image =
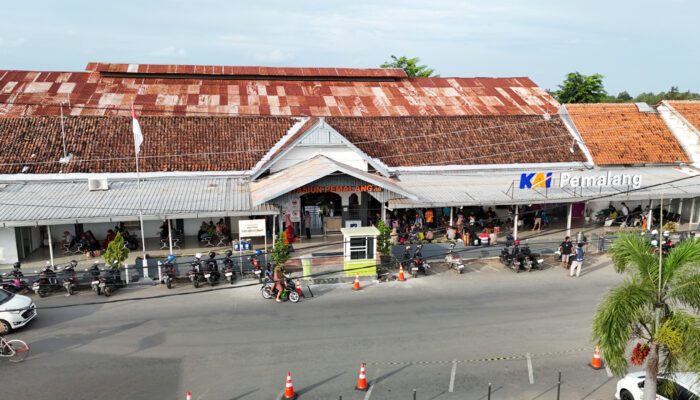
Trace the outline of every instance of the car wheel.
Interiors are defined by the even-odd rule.
[[[12,329],[9,323],[3,320],[0,320],[0,334],[4,334],[3,335],[10,333]]]
[[[631,392],[628,391],[624,389],[620,391],[620,399],[623,400],[635,400],[634,397]]]

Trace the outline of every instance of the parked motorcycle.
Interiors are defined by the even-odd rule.
[[[456,243],[452,242],[450,245],[450,249],[445,257],[445,261],[450,269],[454,269],[460,274],[462,274],[464,269],[464,265],[459,255],[455,254],[454,250]]]
[[[422,250],[423,244],[418,244],[414,253],[412,260],[411,267],[411,271],[413,278],[417,278],[419,272],[427,276],[430,269],[430,266],[425,259],[422,254]]]
[[[300,294],[295,290],[296,286],[292,278],[286,278],[285,280],[286,284],[280,296],[280,300],[284,301],[288,300],[294,303],[298,302],[300,299]],[[261,294],[264,299],[271,299],[277,297],[278,290],[274,286],[274,282],[269,282],[264,285],[261,289]]]
[[[30,289],[30,288],[21,271],[21,267],[19,262],[15,262],[13,265],[13,270],[8,273],[3,273],[2,276],[7,280],[0,279],[0,284],[2,288],[12,293],[27,293]]]
[[[175,278],[175,267],[173,261],[175,260],[175,256],[171,254],[168,257],[166,261],[162,266],[161,282],[165,284],[168,289],[172,289],[172,283]]]
[[[195,260],[193,260],[191,264],[192,268],[188,273],[188,275],[195,288],[199,287],[200,282],[205,281],[204,275],[201,271],[201,260],[202,254],[198,252],[195,256]]]
[[[527,243],[520,247],[519,258],[521,265],[525,270],[529,272],[534,268],[542,270],[544,260],[541,258],[539,253],[533,253],[527,244]]]
[[[220,279],[220,275],[217,262],[215,259],[216,255],[212,250],[209,254],[209,258],[206,263],[206,268],[204,273],[204,277],[209,284],[213,287]]]
[[[99,261],[95,260],[92,267],[84,269],[86,273],[87,271],[91,279],[91,290],[99,296],[102,292],[102,291],[99,285],[100,284],[99,275],[100,277]]]
[[[402,267],[404,271],[409,272],[411,268],[412,260],[411,253],[410,255],[411,246],[407,245],[404,249],[404,254],[403,252],[402,258],[400,262],[400,267]]]
[[[46,297],[50,292],[59,288],[62,288],[62,284],[59,284],[56,272],[54,270],[51,264],[47,260],[46,266],[41,272],[35,271],[39,276],[39,278],[33,282],[32,290],[41,297]]]
[[[114,265],[110,268],[103,271],[99,278],[99,287],[102,291],[106,297],[111,296],[115,290],[125,286],[121,278],[121,273],[118,267],[118,261],[114,260]]]
[[[224,275],[226,280],[232,285],[236,279],[236,276],[234,266],[234,262],[232,256],[232,250],[226,250],[225,257],[222,261],[224,268]]]
[[[263,272],[260,265],[259,259],[258,257],[262,254],[261,250],[256,250],[255,254],[250,257],[249,260],[253,269],[253,272],[258,279],[259,283],[262,283],[263,279]]]
[[[67,292],[68,297],[69,296],[74,294],[78,284],[77,275],[75,271],[75,268],[78,264],[76,260],[72,260],[69,265],[64,268],[62,272],[63,274],[61,281],[64,288]],[[59,271],[62,269],[58,266],[55,270]]]
[[[500,261],[509,268],[515,271],[516,273],[519,272],[520,266],[520,261],[519,257],[520,249],[520,242],[517,240],[515,240],[512,245],[507,244],[502,250],[499,256]]]

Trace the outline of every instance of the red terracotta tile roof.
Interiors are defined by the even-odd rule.
[[[574,123],[597,165],[634,164],[673,163],[676,161],[689,162],[688,157],[659,114],[653,113],[640,112],[636,105],[631,103],[619,104],[609,104],[566,104],[566,109],[571,116]]]
[[[326,122],[368,155],[378,159],[390,167],[409,166],[501,164],[564,162],[586,162],[584,154],[576,146],[574,154],[569,151],[573,138],[557,115],[546,121],[540,116],[465,116],[461,117],[355,117],[325,118]]]
[[[468,116],[464,117],[328,117],[326,122],[367,154],[390,166],[505,164],[522,163],[585,161],[584,155],[577,149],[575,153],[570,153],[571,136],[557,115],[548,121],[540,116]],[[144,137],[140,155],[140,169],[145,172],[166,171],[247,171],[255,167],[266,154],[276,155],[310,128],[318,119],[311,118],[294,131],[290,129],[301,121],[292,117],[164,117],[142,116],[139,120]],[[129,117],[70,116],[65,118],[66,149],[75,156],[66,166],[57,162],[63,153],[59,117],[44,116],[38,117],[0,118],[0,174],[26,173],[115,172],[135,172],[131,122]],[[280,148],[273,150],[280,143]]]
[[[130,105],[133,100],[140,115],[217,116],[247,115],[372,116],[538,115],[557,112],[560,104],[528,78],[408,78],[396,70],[371,69],[196,66],[129,64],[106,64],[90,63],[86,72],[9,71],[0,69],[0,117],[59,115],[58,103],[65,102],[64,112],[71,115],[130,115]]]
[[[144,138],[139,157],[140,170],[145,172],[166,171],[243,171],[251,169],[270,148],[285,135],[299,119],[288,117],[145,117],[138,117]],[[135,166],[131,118],[83,116],[65,118],[66,150],[75,156],[67,166],[57,162],[63,153],[60,117],[45,117],[0,118],[0,173],[7,174],[20,173],[27,165],[26,173],[115,172],[135,172]]]
[[[686,121],[695,127],[696,129],[700,131],[700,100],[691,100],[687,101],[665,101],[670,105],[680,114],[681,114]]]

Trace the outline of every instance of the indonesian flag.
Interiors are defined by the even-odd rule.
[[[135,111],[133,103],[132,104],[133,126],[134,145],[136,156],[140,151],[140,146],[143,142],[143,138],[141,130]]]

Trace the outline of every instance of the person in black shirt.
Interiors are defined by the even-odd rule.
[[[565,241],[560,244],[559,250],[561,253],[561,260],[565,269],[569,269],[569,260],[573,253],[573,245],[569,236],[566,236]]]

